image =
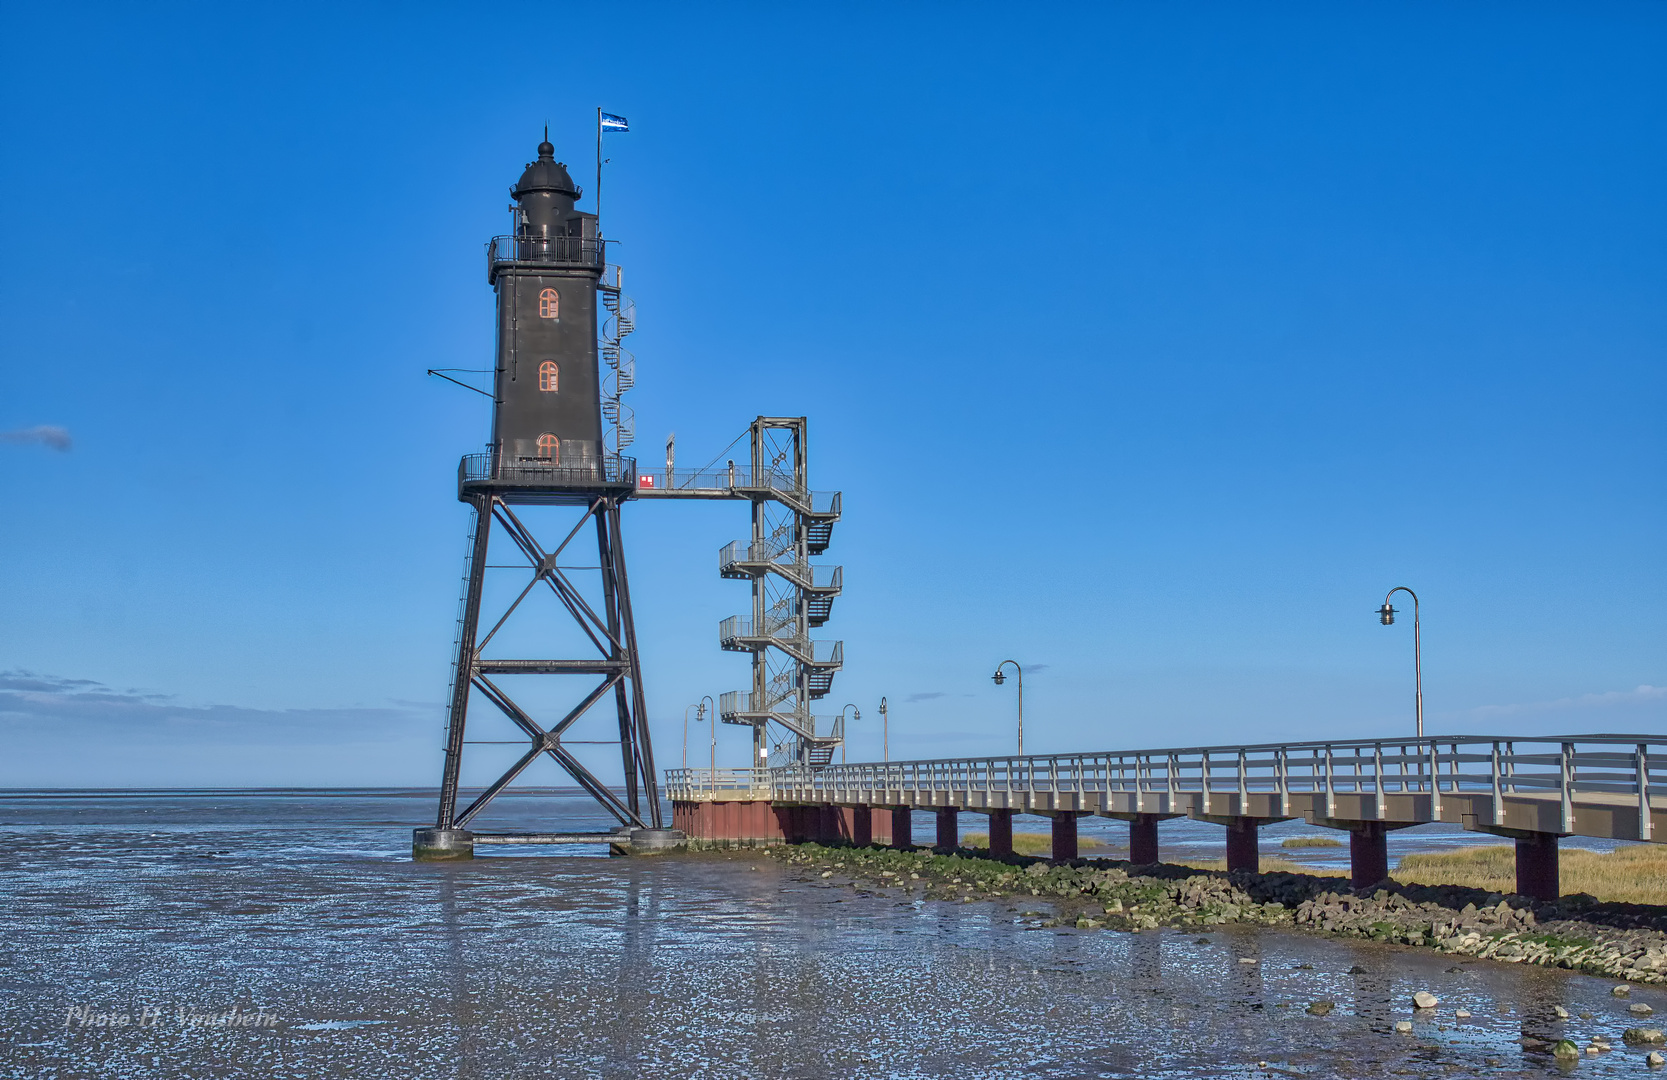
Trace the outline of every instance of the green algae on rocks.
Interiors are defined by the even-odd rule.
[[[1043,924],[1129,931],[1236,924],[1289,927],[1332,935],[1428,948],[1474,958],[1560,967],[1642,983],[1667,984],[1667,908],[1628,904],[1601,904],[1581,894],[1550,903],[1451,885],[1424,886],[1385,882],[1375,889],[1353,892],[1340,888],[1338,878],[1285,872],[1267,873],[1206,871],[1167,864],[1143,867],[1108,859],[1055,862],[1021,856],[995,860],[976,852],[819,845],[813,843],[770,849],[775,858],[848,878],[853,885],[902,888],[926,898],[950,901],[1048,898],[1062,910]]]

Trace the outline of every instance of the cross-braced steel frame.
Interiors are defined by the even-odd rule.
[[[649,735],[620,523],[621,492],[590,496],[579,520],[555,548],[547,552],[502,494],[487,491],[466,495],[475,512],[449,708],[445,760],[437,819],[439,829],[462,830],[538,758],[547,755],[623,826],[661,829],[661,809]],[[482,653],[521,605],[542,588],[548,588],[597,652],[594,656],[565,659],[486,659]],[[476,691],[529,737],[527,751],[461,811],[457,808],[469,702]],[[602,782],[562,744],[564,733],[612,693],[624,774],[624,799]],[[492,676],[533,675],[593,676],[599,680],[558,722],[546,728],[508,694]],[[494,524],[514,543],[532,571],[530,580],[483,636],[479,633],[489,545]],[[591,522],[595,527],[601,588],[600,604],[590,603],[558,561]]]

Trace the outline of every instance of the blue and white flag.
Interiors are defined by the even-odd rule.
[[[600,116],[600,131],[612,131],[625,132],[629,130],[627,118],[603,112]]]

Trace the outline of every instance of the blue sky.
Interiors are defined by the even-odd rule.
[[[860,706],[852,757],[878,757],[877,700],[891,703],[893,758],[1007,751],[1016,703],[988,675],[1007,656],[1026,664],[1027,748],[1034,752],[1396,734],[1411,727],[1411,625],[1382,628],[1371,613],[1395,584],[1422,595],[1428,722],[1432,732],[1662,731],[1667,717],[1667,426],[1667,103],[1667,10],[1656,4],[547,6],[517,12],[420,6],[6,6],[0,23],[0,669],[1,785],[433,784],[467,516],[453,496],[456,459],[486,439],[484,399],[423,376],[427,367],[486,367],[493,333],[480,244],[504,226],[508,189],[548,123],[557,152],[590,187],[594,107],[630,117],[632,132],[610,138],[604,224],[638,302],[638,449],[651,458],[671,430],[687,463],[714,455],[758,413],[810,417],[813,484],[846,493],[828,560],[846,566],[846,590],[825,633],[846,640],[846,665],[824,710]],[[716,550],[747,531],[743,505],[633,504],[625,516],[660,763],[678,764],[684,705],[745,683],[745,658],[717,650],[716,622],[745,608],[744,587],[716,577]],[[740,763],[747,732],[724,728],[720,762]]]

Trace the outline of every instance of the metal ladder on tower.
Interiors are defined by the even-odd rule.
[[[603,417],[613,428],[613,453],[620,456],[634,441],[634,411],[622,400],[622,395],[631,389],[635,383],[634,356],[622,346],[623,339],[635,330],[635,303],[622,292],[622,268],[611,264],[598,282],[598,290],[604,307],[609,313],[602,325],[599,346],[600,357],[609,370],[603,380],[601,410]]]

